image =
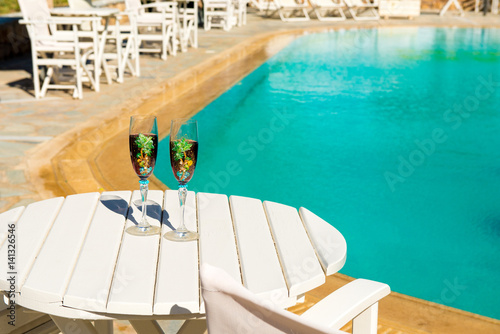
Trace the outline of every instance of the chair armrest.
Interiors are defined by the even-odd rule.
[[[333,328],[338,329],[386,296],[390,293],[390,287],[386,284],[364,279],[358,279],[349,283],[330,294],[300,316],[306,319]]]
[[[28,20],[23,19],[18,21],[21,24],[26,24],[24,25],[33,24],[55,24],[60,25],[64,24],[69,25],[81,25],[87,22],[99,22],[101,18],[97,17],[80,17],[76,18],[70,17],[51,17],[46,19]]]
[[[150,8],[159,9],[165,9],[174,7],[178,6],[176,2],[160,2],[158,3],[153,3],[145,4],[141,5],[140,9],[146,9]]]

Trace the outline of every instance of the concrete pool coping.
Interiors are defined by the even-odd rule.
[[[343,29],[390,27],[454,26],[459,27],[500,27],[498,19],[485,22],[479,18],[475,21],[471,18],[448,17],[441,21],[434,17],[421,17],[412,21],[398,20],[363,22],[348,21],[328,24],[315,22],[297,24],[293,26],[274,21],[262,30],[244,37],[228,48],[205,59],[165,80],[153,82],[148,93],[139,97],[133,96],[103,113],[89,118],[75,127],[37,146],[26,154],[26,175],[41,199],[85,192],[124,189],[137,190],[137,178],[129,166],[128,147],[122,143],[126,141],[129,115],[139,113],[158,113],[160,121],[159,125],[163,136],[167,134],[169,120],[175,117],[192,115],[203,107],[285,45],[287,41],[306,33]],[[380,331],[386,333],[406,332],[413,333],[500,333],[500,321],[399,294],[393,293],[383,300],[380,307]],[[306,307],[351,279],[343,275],[338,274],[327,280],[326,284],[306,295],[306,304],[296,306],[293,310],[299,313]],[[164,185],[153,177],[150,189],[165,189]],[[250,18],[249,25],[264,22],[256,18]],[[271,41],[272,49],[266,48]],[[224,35],[218,31],[214,34]]]

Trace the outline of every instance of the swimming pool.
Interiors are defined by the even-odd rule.
[[[200,142],[199,164],[190,186],[191,190],[241,195],[306,207],[334,225],[342,232],[348,242],[348,259],[341,273],[387,282],[394,291],[500,319],[500,291],[496,288],[500,275],[500,35],[499,29],[385,28],[376,30],[351,30],[309,35],[297,39],[195,116],[199,122]],[[177,185],[168,168],[157,169],[155,175],[171,188]],[[168,144],[165,140],[160,143],[159,165],[168,166]]]

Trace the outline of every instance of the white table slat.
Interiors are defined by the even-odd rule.
[[[296,209],[289,206],[273,202],[265,201],[264,206],[277,248],[279,256],[289,291],[289,296],[296,296],[304,293],[324,283],[325,281],[325,276],[305,229]]]
[[[230,196],[230,200],[231,210],[239,254],[243,283],[249,290],[265,299],[269,300],[278,305],[281,305],[288,300],[288,291],[283,274],[269,226],[261,201],[257,199],[235,196]]]
[[[199,313],[199,278],[198,255],[198,241],[180,242],[176,242],[168,240],[162,237],[160,250],[154,308],[154,314],[162,314]],[[180,207],[178,195],[178,191],[174,190],[167,190],[165,193],[162,231],[162,235],[171,230],[178,227],[180,219]],[[192,231],[197,231],[196,210],[195,193],[189,190],[187,197],[185,212],[185,224],[188,229]]]
[[[58,197],[28,205],[19,219],[16,225],[16,270],[17,274],[16,285],[16,292],[20,290],[36,258],[51,228],[64,200],[64,197]],[[0,250],[0,263],[5,263],[5,265],[0,265],[0,290],[6,290],[8,285],[6,281],[8,269],[5,261],[7,260],[7,248],[5,243]],[[29,232],[35,231],[36,233]]]
[[[63,301],[63,305],[70,307],[100,312],[105,312],[109,291],[114,273],[115,264],[119,251],[132,192],[128,191],[119,191],[115,192],[106,192],[102,194],[99,201],[74,271]]]
[[[8,236],[9,225],[12,224],[16,224],[25,208],[24,206],[16,208],[15,208],[1,214],[0,215],[0,247],[2,247],[3,243],[4,243]],[[2,261],[5,259],[1,259],[0,261]],[[15,232],[15,227],[14,230]]]
[[[60,211],[29,275],[24,285],[21,289],[21,293],[27,298],[35,299],[44,302],[53,303],[62,302],[63,296],[70,279],[86,234],[100,196],[100,193],[87,193],[89,194],[73,195],[67,197]]]
[[[123,237],[108,301],[107,308],[108,313],[147,315],[152,315],[157,265],[159,249],[160,234],[148,236],[135,236],[124,232]],[[148,206],[147,213],[147,218],[150,224],[156,226],[160,226],[160,222],[163,203],[163,192],[159,190],[150,190],[148,194],[148,200],[155,203]],[[132,203],[129,211],[126,228],[139,223],[142,216],[142,211]],[[132,198],[132,202],[140,198],[140,191],[134,191]]]
[[[197,193],[198,220],[198,228],[200,236],[199,245],[200,249],[199,251],[200,265],[206,263],[225,270],[232,278],[241,283],[241,277],[235,240],[233,227],[228,200],[226,195],[203,193]],[[200,306],[200,312],[204,312],[204,304],[200,296],[201,305]]]
[[[327,276],[337,272],[345,265],[347,248],[345,239],[339,231],[327,222],[307,209],[302,207],[298,210],[310,239],[313,244],[322,266]]]
[[[200,234],[200,265],[207,263],[225,270],[231,277],[237,281],[241,282],[241,278],[232,222],[228,200],[226,195],[204,193],[198,193],[197,197],[198,205],[198,226]]]

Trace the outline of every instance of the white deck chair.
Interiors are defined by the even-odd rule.
[[[307,12],[308,4],[306,0],[273,0],[274,6],[268,6],[266,13],[267,16],[272,17],[277,11],[282,21],[288,22],[299,21],[306,21],[310,20],[309,16]],[[269,11],[275,8],[274,12],[269,13]]]
[[[269,2],[272,2],[268,0],[250,0],[249,3],[250,3],[252,7],[256,8],[260,12],[262,12],[266,10],[269,5]]]
[[[119,23],[120,15],[115,23],[116,24],[108,26],[108,31],[107,40],[113,42],[114,51],[110,52],[108,51],[104,53],[104,71],[108,80],[108,84],[111,83],[111,78],[107,64],[107,61],[112,60],[117,60],[116,73],[117,73],[116,78],[117,82],[123,82],[125,69],[128,68],[133,76],[140,76],[140,65],[138,48],[136,47],[137,41],[137,29],[130,25],[123,25]],[[83,10],[95,8],[92,4],[90,0],[68,0],[69,7],[76,10]],[[101,32],[105,26],[99,25],[99,31]],[[135,60],[135,64],[132,65],[131,60]]]
[[[140,66],[139,41],[137,27],[130,24],[128,25],[123,25],[119,23],[120,15],[113,26],[108,27],[109,33],[107,37],[111,50],[105,51],[104,56],[105,60],[116,60],[117,64],[116,68],[117,78],[117,82],[123,83],[125,70],[128,68],[132,76],[140,76]]]
[[[95,83],[89,70],[86,64],[90,52],[93,52],[93,42],[81,42],[79,33],[81,22],[80,20],[67,19],[57,20],[50,19],[38,21],[22,20],[19,22],[26,25],[31,41],[34,86],[36,98],[40,98],[45,96],[48,89],[68,89],[73,90],[73,97],[83,99],[83,78],[85,73],[87,79],[91,82],[91,87],[95,89]],[[72,37],[69,37],[67,33],[63,35],[53,34],[44,34],[39,29],[42,24],[51,25],[63,24],[72,27]],[[63,68],[69,68],[72,70],[70,76],[69,81],[75,81],[70,83],[62,83],[64,76]],[[40,87],[40,79],[39,66],[45,66],[47,69],[45,77]]]
[[[31,43],[33,70],[33,79],[36,98],[44,97],[48,89],[68,89],[73,90],[73,97],[82,99],[83,95],[82,83],[85,77],[90,83],[92,88],[96,89],[96,84],[86,64],[87,59],[91,53],[96,53],[97,47],[97,18],[54,18],[50,16],[50,12],[46,1],[32,0],[18,0],[24,19],[20,22],[26,25],[30,37]],[[90,42],[82,42],[80,31],[83,24],[92,26],[92,31],[84,35],[92,37]],[[71,69],[71,79],[75,83],[64,84],[60,83],[65,76],[60,76],[66,68]],[[46,74],[41,86],[40,84],[40,66],[46,67]],[[71,26],[71,30],[58,30],[60,24]]]
[[[133,27],[138,28],[137,41],[139,45],[139,51],[146,53],[160,53],[163,60],[167,60],[167,51],[172,55],[176,55],[176,51],[179,43],[176,38],[178,31],[177,2],[159,2],[142,5],[140,0],[125,0],[127,11]],[[146,45],[149,43],[160,43],[161,47],[150,47]]]
[[[444,16],[444,15],[448,10],[452,4],[454,4],[456,9],[459,11],[461,17],[462,16],[466,15],[459,1],[457,0],[448,0],[444,6],[442,8],[439,13],[440,16]],[[476,7],[478,11],[478,2],[476,2]]]
[[[193,8],[188,6],[188,1],[178,2],[178,10],[180,25],[179,31],[180,33],[180,39],[181,51],[185,52],[189,46],[196,48],[198,47],[198,2],[190,2],[193,4]]]
[[[81,10],[90,9],[94,8],[92,5],[90,0],[68,0],[69,7],[72,9]],[[89,25],[85,25],[84,24],[83,29],[88,30],[92,29],[91,28]]]
[[[237,23],[238,27],[241,27],[242,25],[246,25],[247,21],[247,5],[248,1],[246,0],[234,0],[233,3],[234,3],[236,18],[237,16]]]
[[[69,7],[73,9],[86,9],[93,8],[91,1],[92,0],[68,0]]]
[[[205,304],[208,332],[213,334],[224,333],[248,333],[271,334],[285,333],[306,334],[338,334],[343,333],[339,329],[351,320],[353,321],[353,334],[372,334],[377,332],[378,301],[390,293],[389,285],[362,279],[356,280],[335,291],[300,316],[296,315],[273,306],[271,301],[262,300],[235,281],[225,271],[203,263],[200,270],[202,296]]]
[[[341,21],[346,19],[344,9],[346,6],[343,0],[309,0],[309,1],[318,20],[323,21]]]
[[[204,12],[204,29],[209,30],[213,27],[220,27],[227,31],[229,31],[236,23],[235,8],[232,0],[203,0]]]
[[[344,0],[351,15],[354,20],[376,20],[380,19],[378,12],[378,0],[362,0]]]

